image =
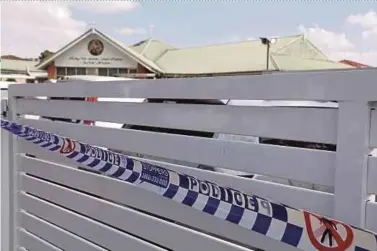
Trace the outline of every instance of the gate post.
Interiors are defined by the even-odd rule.
[[[6,131],[1,129],[0,133],[1,143],[1,171],[1,205],[0,203],[1,209],[1,250],[10,250],[11,245],[10,242],[10,232],[11,228],[10,223],[10,209],[9,205],[10,199],[10,193],[9,172],[10,168],[9,157],[10,159],[9,143],[11,135]],[[1,100],[1,118],[9,119],[8,118],[7,100]]]
[[[1,162],[1,250],[5,250],[16,251],[18,247],[17,232],[17,227],[18,201],[17,197],[18,191],[18,169],[16,163],[18,150],[17,149],[17,137],[3,130],[1,132],[1,155],[2,153]],[[8,91],[8,107],[6,119],[12,121],[16,120],[15,99]]]
[[[343,101],[339,102],[337,136],[337,145],[335,169],[335,178],[334,187],[335,191],[334,202],[334,218],[356,227],[365,228],[365,221],[367,194],[367,174],[368,156],[370,152],[369,144],[371,108],[368,102],[357,102]]]

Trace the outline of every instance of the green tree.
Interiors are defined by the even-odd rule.
[[[39,59],[41,62],[52,56],[54,53],[48,50],[43,50],[45,51],[41,52],[41,55],[40,53]]]

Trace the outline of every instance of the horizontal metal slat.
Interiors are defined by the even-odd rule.
[[[140,125],[167,128],[191,130],[242,135],[251,135],[265,137],[336,144],[337,109],[317,108],[271,107],[259,107],[211,105],[165,104],[109,102],[93,102],[46,100],[30,99],[17,99],[16,104],[17,112],[21,114],[99,121],[133,125]]]
[[[20,226],[30,232],[42,238],[60,249],[58,250],[73,251],[79,250],[82,251],[106,251],[106,250],[84,239],[65,230],[31,214],[23,210],[18,213],[18,218]],[[25,194],[22,194],[20,200],[24,201]]]
[[[126,246],[131,250],[140,251],[161,251],[167,249],[160,248],[142,240],[93,220],[52,204],[43,200],[37,198],[31,195],[21,194],[19,201],[20,207],[29,212],[64,229],[90,241],[107,249],[115,251],[123,251]],[[29,184],[37,186],[38,182],[33,182],[34,179],[21,174],[20,181],[25,188],[29,188],[28,191],[31,191]]]
[[[164,200],[161,204],[161,198],[150,192],[138,188],[121,181],[98,175],[62,166],[54,165],[46,165],[42,163],[36,165],[26,162],[20,163],[23,169],[19,171],[26,170],[29,166],[30,172],[47,179],[54,180],[55,182],[64,183],[68,186],[75,187],[80,190],[94,194],[112,201],[119,202],[124,205],[144,211],[152,211],[153,214],[175,221],[202,231],[229,238],[236,242],[249,246],[257,246],[265,250],[280,250],[284,251],[293,250],[297,250],[290,246],[272,241],[266,241],[266,237],[217,219],[212,216],[207,215],[170,200]],[[39,189],[38,191],[42,191],[47,196],[49,196],[48,190]],[[34,189],[35,185],[27,187]],[[37,160],[32,161],[43,162]]]
[[[20,229],[17,231],[19,244],[20,246],[18,250],[21,251],[63,251],[63,250],[55,246],[35,235],[29,232],[24,229]]]
[[[103,82],[81,81],[64,83],[9,85],[9,96],[35,96],[80,97],[96,96],[101,97],[152,98],[210,99],[244,99],[267,100],[350,100],[377,101],[377,87],[374,82],[377,77],[377,70],[373,69],[369,70],[318,71],[310,72],[274,73],[255,76],[233,76],[198,78],[182,78],[150,80],[124,81],[107,81]],[[67,88],[68,84],[73,88]]]
[[[333,215],[334,195],[332,194],[304,189],[256,180],[238,177],[221,173],[212,172],[194,168],[189,168],[181,166],[148,160],[148,162],[162,166],[180,173],[191,175],[200,179],[214,182],[226,187],[230,187],[248,193],[253,194],[295,207],[310,210],[317,213],[331,217]],[[112,194],[106,191],[115,190],[119,187],[106,177],[101,177],[90,175],[75,168],[71,168],[36,159],[19,156],[18,161],[19,170],[45,179],[79,189],[86,192],[93,193],[101,197],[107,198],[121,204],[125,204],[132,199],[127,199],[117,200],[111,196]],[[100,183],[110,189],[105,191],[96,189]],[[126,183],[122,183],[124,190],[131,186]],[[55,161],[51,158],[50,161]],[[148,211],[148,209],[142,209]]]
[[[114,129],[80,125],[68,123],[21,119],[20,122],[24,124],[90,144],[115,149],[119,149],[130,152],[138,153],[165,158],[203,164],[216,167],[221,167],[249,173],[253,173],[294,180],[321,185],[332,186],[334,181],[334,174],[335,152],[267,145],[232,141],[209,139],[204,138],[146,132],[142,131]]]
[[[33,193],[38,190],[37,196],[62,206],[67,209],[72,210],[79,213],[134,235],[173,250],[189,251],[193,249],[217,250],[230,251],[245,251],[250,250],[240,246],[218,239],[191,229],[150,216],[146,214],[95,198],[73,190],[68,189],[51,183],[41,182],[36,181],[24,186],[25,190]],[[47,190],[49,194],[43,192]]]

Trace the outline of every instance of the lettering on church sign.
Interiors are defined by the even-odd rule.
[[[111,64],[120,62],[124,60],[123,58],[113,57],[80,57],[72,56],[68,58],[71,61],[75,61],[80,64],[85,65],[111,65]]]

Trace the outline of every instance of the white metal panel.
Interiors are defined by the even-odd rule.
[[[75,211],[94,219],[139,237],[173,250],[188,251],[195,249],[226,251],[245,251],[250,250],[210,236],[188,228],[153,217],[135,210],[126,208],[94,197],[50,183],[43,182],[33,181],[23,187],[33,194],[38,191],[38,197],[42,198],[62,206],[67,209]],[[144,209],[153,212],[153,209]]]
[[[231,141],[165,134],[147,132],[123,129],[124,130],[89,126],[67,123],[21,119],[20,123],[24,124],[90,144],[104,147],[171,159],[181,160],[193,163],[198,163],[218,167],[222,167],[234,170],[267,175],[322,185],[332,186],[334,179],[334,170],[335,152],[267,145],[262,145],[251,143]]]
[[[368,171],[367,188],[367,192],[373,194],[377,194],[377,157],[372,157],[370,156],[368,160]]]
[[[219,173],[158,162],[148,160],[148,162],[157,164],[180,173],[191,175],[200,179],[214,182],[226,187],[230,187],[248,193],[253,194],[295,207],[305,209],[331,217],[333,214],[333,194],[331,194],[288,186],[245,178]],[[43,161],[36,159],[19,156],[19,167],[20,171],[26,172],[39,177],[69,186],[78,188],[80,190],[88,192],[93,192],[93,186],[98,186],[95,182],[107,183],[111,186],[111,181],[104,177],[99,178],[88,175],[78,170],[64,166]],[[102,193],[97,195],[104,197],[109,196]],[[116,201],[124,205],[125,201]],[[71,177],[78,177],[72,179]],[[84,184],[90,184],[87,186]]]
[[[7,247],[10,249],[18,246],[18,231],[17,227],[18,223],[18,210],[19,210],[17,197],[18,189],[17,157],[18,148],[17,143],[15,140],[16,136],[12,134],[8,138],[8,155],[9,153],[8,161],[8,165],[2,173],[2,174],[8,175],[1,181],[5,181],[8,187],[6,193],[2,194],[2,205],[4,201],[4,208],[6,208],[4,216],[9,215],[9,218],[1,224],[8,224],[8,239],[2,240],[2,248]],[[17,114],[15,107],[15,97],[8,97],[9,112],[7,115],[7,119],[12,120],[16,120]]]
[[[284,100],[278,100],[280,101],[272,100],[229,100],[226,105],[239,106],[249,106],[270,107],[278,107],[305,108],[338,108],[338,104],[337,102],[329,101],[302,101],[294,100],[296,101]]]
[[[200,179],[214,182],[222,185],[226,187],[231,187],[247,193],[253,194],[265,198],[294,207],[307,210],[331,217],[333,213],[334,194],[330,193],[316,191],[293,186],[284,185],[280,183],[240,177],[226,173],[221,173],[203,170],[195,168],[190,168],[183,166],[151,160],[143,160],[157,165],[162,166],[180,173],[191,175]]]
[[[370,130],[370,139],[369,141],[370,147],[377,148],[377,113],[376,108],[377,104],[375,102],[374,104],[374,108],[371,109],[371,113]]]
[[[89,96],[106,97],[151,98],[215,99],[231,99],[280,100],[356,100],[371,101],[376,100],[377,87],[374,82],[377,77],[377,69],[362,69],[358,70],[299,72],[289,73],[285,72],[281,73],[253,76],[233,76],[198,78],[165,79],[151,80],[127,81],[92,82],[85,82],[75,83],[75,88],[66,88],[66,84],[39,84],[11,85],[9,89],[12,96],[48,96],[85,97]]]
[[[18,231],[19,240],[19,244],[20,246],[19,251],[63,251],[63,250],[55,246],[35,235],[25,230],[20,228]]]
[[[10,204],[11,198],[13,195],[11,186],[12,182],[10,181],[12,172],[10,166],[12,155],[11,149],[9,149],[9,143],[12,136],[8,131],[0,130],[1,150],[1,156],[0,154],[1,162],[1,176],[0,174],[1,180],[0,184],[1,188],[1,234],[1,250],[10,250],[11,246],[11,239],[12,234],[10,230],[10,225],[12,222],[11,218],[13,213],[12,212],[12,208]]]
[[[18,140],[18,146],[19,144],[18,152],[21,153],[25,153],[30,155],[35,156],[40,159],[46,160],[52,162],[62,164],[68,166],[77,167],[79,166],[77,162],[71,159],[69,159],[55,152],[46,151],[46,149],[41,148],[30,142],[26,142],[25,140],[19,139]]]
[[[112,251],[124,251],[125,247],[129,248],[130,250],[141,251],[161,251],[167,249],[160,248],[152,244],[115,229],[86,217],[60,207],[38,198],[31,195],[24,194],[20,196],[20,205],[25,210],[34,215],[60,227],[81,237]],[[33,193],[38,190],[37,182],[44,182],[33,178],[22,175],[20,176],[23,188],[31,188],[30,184],[36,185],[36,187],[32,189],[28,189],[28,192]]]
[[[339,102],[339,113],[337,147],[335,177],[334,217],[339,220],[360,228],[365,228],[365,202],[367,197],[368,157],[370,151],[369,147],[370,127],[370,105],[366,102]]]
[[[81,191],[87,192],[123,205],[129,205],[130,207],[144,211],[150,211],[155,215],[178,222],[196,229],[219,236],[247,246],[256,246],[265,250],[282,250],[280,251],[297,250],[291,246],[274,241],[271,241],[268,237],[252,232],[198,211],[171,200],[162,200],[159,196],[130,184],[115,179],[78,170],[42,161],[29,159],[26,163],[23,159],[20,163],[21,168],[46,179],[52,180],[58,183],[63,183],[67,186],[74,187]],[[46,196],[51,196],[48,190],[38,190]],[[27,187],[34,189],[35,185]]]
[[[337,109],[301,108],[279,107],[260,107],[209,105],[163,104],[141,103],[91,102],[51,100],[17,99],[17,111],[22,114],[100,121],[110,122],[134,125],[141,125],[202,131],[243,135],[250,135],[315,142],[326,143],[336,143]]]
[[[377,203],[371,202],[367,202],[366,209],[366,227],[367,229],[376,233],[377,233]]]
[[[90,242],[61,228],[54,225],[23,210],[19,214],[19,222],[20,226],[33,234],[42,238],[57,247],[63,250],[70,251],[74,251],[78,250],[83,251],[106,251],[106,250]],[[23,192],[20,196],[20,200],[24,202],[25,197],[29,197]]]

